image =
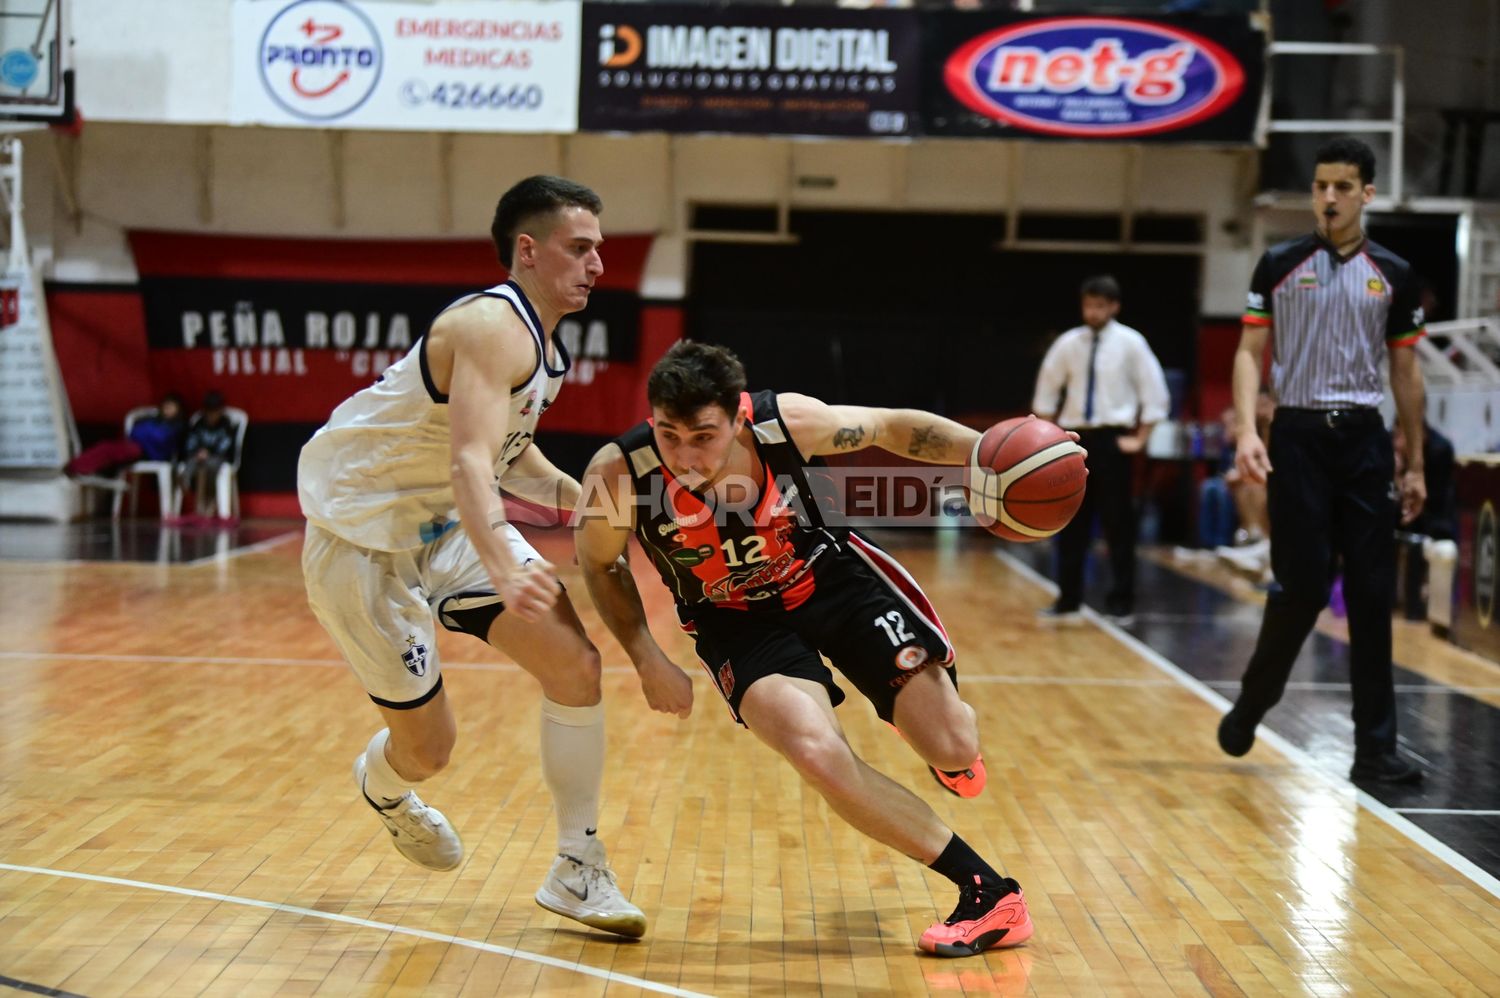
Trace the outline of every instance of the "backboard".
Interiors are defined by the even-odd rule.
[[[67,28],[67,0],[0,0],[0,119],[69,123],[74,117],[74,101],[71,38]]]

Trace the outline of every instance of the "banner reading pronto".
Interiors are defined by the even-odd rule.
[[[913,134],[918,110],[920,41],[916,14],[905,11],[749,6],[681,6],[654,4],[587,4],[583,13],[579,127],[588,130],[871,136]]]
[[[943,11],[924,16],[924,133],[934,135],[1081,139],[1160,140],[1176,142],[1253,143],[1264,78],[1265,36],[1243,15],[1140,19],[1086,15],[1036,18]]]
[[[236,124],[438,131],[571,132],[576,130],[580,4],[566,0],[507,0],[436,4],[365,2],[357,0],[236,0],[233,11],[231,121]]]

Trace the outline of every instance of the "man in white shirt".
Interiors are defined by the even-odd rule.
[[[1136,517],[1132,494],[1132,455],[1143,451],[1153,425],[1168,414],[1169,396],[1162,367],[1141,333],[1114,320],[1120,308],[1120,287],[1112,276],[1092,277],[1081,286],[1083,324],[1062,334],[1049,349],[1039,373],[1033,401],[1033,411],[1080,435],[1080,443],[1088,452],[1089,477],[1083,504],[1071,522],[1058,535],[1058,600],[1039,615],[1058,623],[1080,621],[1085,560],[1096,512],[1100,520],[1111,558],[1112,584],[1105,606],[1105,615],[1125,625],[1133,621],[1134,600]]]

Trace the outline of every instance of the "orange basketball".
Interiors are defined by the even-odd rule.
[[[986,431],[975,448],[964,474],[971,510],[979,524],[1003,539],[1028,542],[1051,537],[1071,520],[1083,501],[1087,474],[1083,449],[1059,427],[1034,415],[1005,420]]]

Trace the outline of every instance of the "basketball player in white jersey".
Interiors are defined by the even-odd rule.
[[[303,566],[310,605],[366,689],[385,722],[354,762],[354,780],[404,856],[431,870],[453,870],[463,859],[462,841],[444,815],[419,799],[414,787],[446,767],[457,729],[438,663],[436,625],[477,636],[520,663],[542,686],[540,760],[558,818],[558,855],[535,900],[543,907],[597,928],[628,936],[643,936],[647,919],[618,890],[595,831],[605,746],[599,658],[552,569],[507,521],[498,486],[538,503],[572,509],[580,486],[553,466],[531,441],[540,415],[557,397],[570,358],[552,332],[561,316],[583,309],[603,268],[599,254],[601,201],[591,189],[561,178],[538,176],[517,183],[500,200],[491,229],[498,255],[512,277],[507,283],[460,299],[438,316],[425,336],[372,385],[343,402],[301,452],[298,473],[300,505],[308,520]]]

